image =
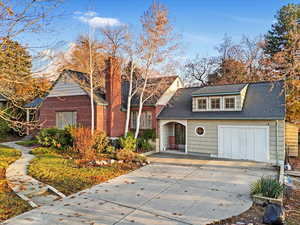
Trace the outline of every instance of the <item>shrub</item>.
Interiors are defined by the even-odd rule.
[[[136,155],[137,154],[132,151],[126,149],[122,149],[118,151],[117,151],[116,155],[116,159],[119,160],[123,160],[125,162],[131,162],[135,159]]]
[[[93,148],[94,142],[91,132],[91,130],[90,128],[80,127],[79,128],[75,128],[71,129],[71,132],[73,140],[73,148],[74,150],[79,152],[81,159],[88,161],[94,160],[96,156]]]
[[[144,130],[141,135],[142,140],[143,139],[146,139],[147,141],[150,140],[154,140],[156,136],[155,133],[155,129],[146,129],[148,130]]]
[[[152,149],[152,146],[149,142],[149,140],[142,138],[138,138],[137,143],[137,149],[140,151],[148,151]]]
[[[282,194],[283,190],[283,185],[278,182],[278,180],[270,176],[266,177],[263,177],[258,180],[251,185],[251,194],[254,195],[261,195],[265,197],[273,198],[277,198]]]
[[[94,145],[93,147],[97,153],[101,153],[105,152],[109,142],[108,143],[108,139],[105,133],[103,132],[96,131],[96,133],[94,135]]]
[[[120,140],[120,144],[122,148],[127,150],[130,151],[135,151],[136,147],[136,143],[137,141],[133,134],[134,133],[128,132],[126,136],[125,137],[121,137]]]
[[[118,139],[109,139],[109,141],[108,146],[112,146],[116,149],[121,149],[120,138]]]
[[[116,148],[114,146],[110,145],[108,145],[105,150],[105,153],[111,154],[115,152],[116,150]]]
[[[8,122],[2,119],[0,119],[0,137],[4,137],[3,138],[7,136],[11,131],[11,127],[10,129]]]
[[[70,132],[70,128],[61,129],[53,128],[43,128],[36,137],[38,141],[38,143],[45,147],[52,147],[60,149],[63,149],[67,147],[72,146],[72,137]]]

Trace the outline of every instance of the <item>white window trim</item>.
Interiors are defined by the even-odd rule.
[[[238,109],[237,108],[237,96],[224,96],[223,99],[224,97],[223,106],[223,110],[226,111],[230,111]],[[234,98],[234,108],[226,108],[226,99],[232,99],[230,98]]]
[[[200,98],[196,98],[196,111],[207,111],[208,109],[209,102],[209,98],[207,97],[202,97]],[[206,108],[204,109],[200,109],[199,106],[198,101],[201,99],[206,99]]]
[[[209,110],[214,111],[219,111],[223,110],[223,106],[222,108],[223,104],[223,98],[221,97],[210,97],[209,102]],[[214,109],[211,107],[211,100],[213,100],[214,99],[220,99],[220,108]]]
[[[195,128],[194,133],[195,131],[196,136],[201,137],[203,137],[204,136],[206,132],[205,131],[206,130],[205,126],[199,125],[198,124]],[[201,135],[198,134],[197,131],[198,128],[203,128],[204,131],[203,134]]]

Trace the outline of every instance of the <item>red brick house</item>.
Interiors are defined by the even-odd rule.
[[[47,96],[43,99],[38,98],[26,105],[27,108],[38,109],[38,117],[42,128],[56,127],[63,128],[68,125],[81,125],[87,127],[91,127],[91,118],[90,95],[88,86],[89,82],[84,74],[76,71],[66,70],[60,74]],[[121,68],[112,68],[113,63],[110,63],[105,82],[105,90],[99,88],[94,92],[94,96],[95,129],[106,132],[109,137],[118,137],[124,134],[126,116],[128,88],[128,83],[121,78]],[[150,82],[164,82],[164,88],[156,95],[148,100],[144,106],[141,121],[141,129],[156,129],[157,125],[157,115],[170,99],[178,88],[182,88],[183,84],[180,78],[175,76],[151,78]],[[138,98],[132,98],[132,109],[131,114],[130,129],[135,129],[138,106]]]

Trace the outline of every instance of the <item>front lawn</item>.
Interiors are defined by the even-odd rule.
[[[76,164],[74,159],[67,154],[64,154],[63,151],[49,148],[44,148],[40,147],[32,150],[32,153],[37,157],[33,159],[28,168],[28,171],[31,176],[37,179],[54,187],[63,193],[69,195],[90,187],[92,186],[129,172],[139,167],[134,163],[121,163],[123,164],[116,163],[109,165],[98,167],[94,166],[86,167],[78,167],[78,164]]]
[[[5,177],[6,168],[21,156],[21,153],[17,150],[0,145],[0,222],[29,210],[32,208],[24,201],[17,196],[8,186],[7,181]]]

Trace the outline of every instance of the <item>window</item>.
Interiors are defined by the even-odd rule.
[[[76,125],[77,121],[77,112],[73,111],[66,111],[64,112],[56,112],[56,127],[60,129],[63,129],[67,126],[72,126]]]
[[[152,129],[152,112],[148,111],[144,111],[143,113],[142,111],[140,125],[140,129]],[[137,121],[138,111],[132,111],[131,113],[130,122],[130,126],[133,130],[134,129],[137,127]]]
[[[201,110],[206,110],[207,108],[207,99],[198,99],[198,109]]]
[[[235,98],[233,97],[229,97],[231,98],[225,98],[225,109],[234,109],[235,107]]]
[[[195,132],[198,136],[203,136],[205,132],[204,128],[200,126],[198,127],[196,127]]]
[[[220,109],[221,103],[220,105],[221,99],[219,98],[213,98],[210,100],[211,104],[211,109]]]

